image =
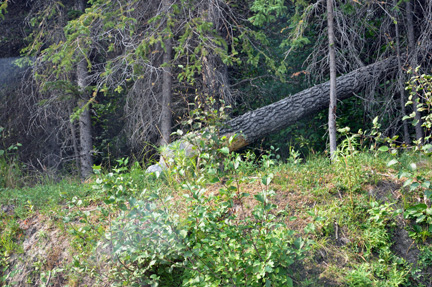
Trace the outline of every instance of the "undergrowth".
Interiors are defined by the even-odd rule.
[[[21,244],[26,232],[22,227],[25,219],[42,213],[69,241],[68,257],[58,266],[52,266],[42,260],[32,265],[33,283],[47,286],[58,278],[66,279],[69,286],[240,286],[432,286],[431,270],[432,266],[430,188],[432,160],[426,151],[404,150],[396,146],[393,139],[377,142],[361,142],[365,133],[351,134],[347,131],[341,140],[337,160],[332,165],[323,154],[301,160],[293,149],[290,158],[283,162],[272,151],[265,154],[246,153],[232,154],[227,145],[236,139],[220,137],[216,128],[209,127],[187,138],[194,148],[186,154],[185,150],[171,146],[165,162],[168,169],[148,175],[137,163],[130,164],[127,159],[118,159],[116,167],[109,171],[95,166],[95,177],[88,183],[64,182],[19,189],[3,189],[0,193],[0,204],[14,209],[1,212],[0,223],[2,261],[1,283],[8,285],[12,277],[11,254],[28,254]],[[41,230],[40,237],[50,237],[49,230]]]
[[[415,235],[414,222],[407,221],[406,229],[413,237],[413,247],[418,245],[421,250],[416,268],[393,250],[394,242],[393,237],[401,219],[411,206],[415,206],[421,190],[417,189],[403,188],[405,178],[399,179],[397,170],[411,167],[410,162],[417,162],[414,181],[430,178],[431,161],[423,155],[405,154],[396,157],[387,153],[378,154],[358,152],[355,161],[360,167],[349,173],[350,159],[331,165],[324,156],[310,158],[301,163],[280,163],[271,155],[258,158],[251,155],[242,157],[228,153],[220,147],[217,155],[224,160],[223,171],[218,167],[197,173],[194,165],[176,164],[176,169],[166,171],[158,175],[146,174],[137,164],[130,168],[122,162],[110,172],[97,171],[95,180],[86,186],[63,183],[18,190],[16,199],[11,191],[2,200],[16,205],[17,214],[2,216],[2,252],[19,253],[22,234],[19,221],[35,212],[42,212],[58,224],[68,234],[72,261],[63,266],[63,275],[78,287],[86,276],[92,276],[95,285],[105,281],[114,286],[128,286],[148,284],[163,286],[234,286],[238,285],[259,286],[332,286],[338,285],[357,286],[420,286],[429,279],[426,271],[431,265],[430,236]],[[3,257],[4,276],[11,270]],[[394,183],[396,187],[384,193],[389,183]],[[386,166],[393,159],[398,159],[398,165]],[[23,199],[27,197],[33,202],[32,207]],[[351,179],[344,178],[344,174],[349,174]]]

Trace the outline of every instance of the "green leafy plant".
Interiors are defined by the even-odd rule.
[[[410,236],[416,239],[421,239],[424,243],[428,237],[432,236],[432,208],[423,203],[421,203],[416,205],[408,207],[404,212],[404,216],[406,219],[410,219],[415,221],[412,227],[413,231],[409,232]]]
[[[185,183],[183,187],[189,193],[185,194],[189,206],[185,220],[172,211],[173,202],[171,197],[162,198],[159,192],[151,192],[145,191],[144,200],[129,199],[130,209],[121,213],[113,223],[107,238],[113,246],[115,255],[121,263],[114,274],[123,279],[123,283],[133,286],[141,284],[156,284],[162,280],[160,271],[166,273],[163,280],[173,276],[181,277],[183,286],[243,285],[250,286],[292,286],[289,265],[304,257],[308,243],[302,239],[294,236],[294,232],[287,229],[280,214],[274,213],[275,205],[270,203],[270,199],[274,192],[267,188],[271,181],[271,176],[263,176],[262,181],[266,188],[254,197],[258,203],[250,215],[242,213],[243,206],[241,201],[250,195],[243,193],[239,194],[236,187],[230,183],[220,191],[220,195],[206,195],[204,189],[198,185]]]
[[[238,185],[230,183],[220,190],[220,196],[202,196],[202,190],[193,185],[184,187],[190,192],[187,196],[192,208],[187,219],[190,235],[184,234],[188,252],[186,258],[189,264],[194,262],[193,267],[187,269],[184,280],[184,286],[240,285],[253,286],[292,286],[289,266],[297,260],[302,259],[307,249],[307,242],[299,237],[294,237],[294,232],[287,229],[280,214],[274,213],[275,205],[270,202],[270,198],[274,195],[274,191],[268,188],[273,175],[266,175],[261,178],[265,190],[253,196],[257,203],[251,215],[245,214],[243,201],[250,194],[240,192]]]
[[[219,137],[216,126],[206,126],[200,135],[193,134],[188,140],[193,149],[193,157],[186,156],[184,151],[175,150],[175,146],[171,146],[173,156],[166,159],[167,169],[159,179],[169,179],[164,182],[179,194],[169,194],[163,187],[139,192],[133,183],[126,183],[120,171],[101,176],[95,185],[109,207],[105,209],[107,214],[117,214],[105,236],[106,246],[112,246],[114,262],[118,262],[113,268],[111,273],[117,285],[140,286],[147,284],[166,286],[175,286],[175,281],[180,286],[293,286],[290,267],[294,262],[303,258],[309,249],[307,241],[298,236],[285,225],[286,211],[277,212],[277,206],[270,201],[275,193],[270,187],[273,175],[262,170],[261,178],[262,191],[252,196],[243,190],[243,184],[250,181],[247,173],[253,165],[245,159],[257,160],[252,156],[242,156],[230,152],[228,146],[234,138]],[[215,121],[223,110],[210,108],[205,111],[194,111],[195,119],[199,122],[207,117]],[[260,160],[263,167],[269,167],[275,163],[271,155],[263,155]],[[210,193],[207,187],[210,183],[220,186],[219,191]],[[200,124],[195,127],[201,130],[204,127]],[[183,202],[177,198],[183,194]]]
[[[419,194],[423,197],[424,203],[421,203],[413,205],[408,205],[405,210],[404,215],[405,219],[409,219],[414,221],[413,230],[409,232],[410,236],[416,239],[422,240],[423,242],[430,236],[432,236],[432,208],[429,207],[428,204],[432,198],[431,182],[417,172],[417,164],[411,163],[408,168],[408,170],[404,170],[401,168],[398,174],[399,178],[407,178],[402,186],[408,189],[409,192]],[[400,162],[394,159],[388,163],[388,166],[392,166]]]
[[[20,238],[22,235],[22,231],[20,228],[19,224],[14,216],[7,215],[0,210],[0,286],[4,279],[11,273],[7,272],[10,266],[9,258],[13,253],[22,252],[22,248],[20,244]]]
[[[420,144],[429,140],[431,136],[430,131],[432,127],[432,114],[430,113],[432,106],[432,75],[424,74],[419,74],[419,66],[414,71],[410,71],[410,73],[414,73],[408,82],[406,88],[409,92],[409,101],[407,101],[406,105],[416,105],[418,113],[422,113],[421,120],[422,118],[422,126],[426,131],[427,136],[423,139],[416,143]],[[418,121],[415,117],[417,116],[415,111],[408,115],[403,118],[405,120],[409,119],[413,120],[412,125],[417,125]],[[430,151],[432,145],[428,144],[421,148],[425,151]]]
[[[365,252],[366,257],[372,256],[374,251],[382,251],[389,248],[391,240],[389,229],[395,226],[394,218],[396,214],[396,212],[393,207],[392,204],[388,203],[380,204],[375,201],[370,202],[370,207],[367,212],[369,216],[367,222],[363,226],[364,229],[363,234],[363,240],[366,251]]]
[[[7,11],[8,1],[7,0],[5,1],[0,1],[0,19],[3,20],[4,18],[4,14],[8,12]]]
[[[359,181],[361,174],[361,166],[359,163],[359,138],[359,134],[350,134],[350,129],[347,127],[343,129],[337,129],[340,134],[345,136],[345,138],[338,147],[336,152],[336,156],[337,168],[344,171],[340,173],[340,180],[341,182],[349,193],[351,204],[354,207],[353,193],[359,189]]]
[[[408,281],[408,275],[411,271],[411,267],[404,259],[397,256],[392,252],[391,247],[393,243],[391,239],[391,228],[396,226],[394,219],[399,210],[395,210],[392,204],[388,203],[381,204],[373,200],[367,212],[368,214],[367,221],[362,224],[362,239],[364,243],[365,251],[363,255],[367,262],[362,263],[357,265],[353,265],[353,269],[348,272],[345,281],[348,286],[404,286]]]

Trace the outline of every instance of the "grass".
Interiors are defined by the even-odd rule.
[[[80,197],[85,197],[91,193],[91,188],[88,184],[83,184],[79,181],[74,179],[65,179],[56,183],[50,182],[34,185],[36,186],[11,189],[8,188],[4,189],[0,189],[0,205],[5,206],[13,206],[14,212],[19,218],[24,218],[33,211],[45,212],[65,204],[75,196]]]
[[[242,191],[252,195],[241,203],[248,215],[258,202],[252,198],[263,188],[260,178],[265,175],[275,174],[270,187],[276,192],[271,202],[278,206],[276,211],[283,211],[289,215],[284,219],[287,226],[312,242],[306,257],[294,265],[292,277],[295,286],[426,286],[431,281],[428,271],[432,266],[431,237],[424,242],[412,242],[411,249],[419,250],[416,269],[400,254],[395,251],[396,242],[395,233],[405,229],[410,230],[411,222],[404,220],[400,210],[418,201],[421,190],[409,191],[402,187],[404,180],[397,177],[399,170],[409,169],[412,162],[417,164],[416,176],[428,179],[432,178],[431,169],[432,161],[429,157],[413,153],[403,153],[395,157],[389,154],[358,153],[352,156],[343,157],[334,164],[330,164],[326,157],[318,155],[307,159],[302,163],[280,163],[266,167],[257,164],[244,170],[239,169],[232,177]],[[69,232],[68,237],[71,242],[69,252],[74,259],[73,264],[65,259],[63,276],[75,282],[80,277],[84,278],[94,276],[90,271],[97,267],[104,272],[116,271],[118,276],[127,272],[122,262],[101,262],[93,259],[98,246],[115,217],[122,212],[122,203],[107,204],[108,192],[113,190],[131,195],[137,200],[143,199],[142,195],[157,190],[174,198],[173,207],[181,217],[187,216],[190,207],[184,199],[182,186],[178,174],[170,174],[156,178],[136,166],[109,178],[103,174],[88,185],[72,180],[45,184],[19,189],[5,189],[0,191],[0,205],[14,205],[14,216],[3,215],[2,221],[11,223],[0,225],[2,232],[8,230],[10,235],[2,247],[18,251],[17,247],[10,247],[12,242],[18,245],[19,223],[35,213],[43,213],[53,220],[52,210],[57,210],[57,216],[70,216],[70,222],[57,221],[57,227]],[[198,184],[204,188],[206,196],[212,193],[216,195],[226,184],[222,178],[215,183],[214,177],[205,174]],[[400,164],[388,168],[387,162],[396,157]],[[186,181],[196,184],[198,177],[189,177]],[[75,196],[82,202],[67,205]],[[51,232],[40,230],[46,239],[51,236]],[[165,282],[170,282],[168,272],[164,269]],[[127,211],[130,203],[126,200],[123,207]],[[97,280],[114,280],[101,278]]]

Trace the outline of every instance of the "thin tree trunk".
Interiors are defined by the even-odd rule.
[[[410,65],[412,70],[414,71],[418,64],[417,63],[415,47],[415,34],[414,29],[413,12],[411,0],[406,2],[406,9],[407,27],[408,45],[410,57]],[[424,137],[422,126],[422,121],[420,111],[419,113],[417,105],[419,98],[416,93],[413,98],[413,106],[415,114],[415,119],[417,122],[416,126],[415,124],[416,138],[417,141],[423,141]]]
[[[203,74],[202,72],[203,80],[203,85],[204,93],[208,95],[213,97],[216,95],[222,96],[219,89],[218,85],[218,81],[216,73],[216,66],[217,56],[213,55],[211,51],[210,51],[204,47],[203,55],[202,60],[202,66]],[[219,20],[215,11],[214,10],[214,0],[208,0],[208,6],[202,12],[204,20],[209,22],[213,24],[213,28],[217,31],[219,27],[218,28],[218,24]]]
[[[406,116],[406,110],[405,103],[406,105],[405,96],[404,81],[402,71],[402,65],[400,51],[399,30],[398,26],[397,17],[397,11],[395,11],[395,21],[396,43],[396,53],[398,64],[398,71],[399,69],[398,78],[398,84],[400,95],[400,102],[401,108],[402,118]],[[404,142],[407,144],[411,144],[407,121],[403,120],[402,122],[403,128]],[[396,0],[393,0],[393,4],[395,8],[397,4]]]
[[[88,77],[87,62],[84,55],[82,58],[77,65],[77,81],[80,94],[80,98],[78,101],[78,105],[81,110],[82,108],[79,118],[80,149],[80,158],[81,168],[80,170],[81,178],[86,179],[92,174],[93,170],[93,163],[92,152],[93,146],[92,137],[91,120],[90,109],[89,104],[90,96],[85,89],[89,86]],[[77,0],[76,4],[77,6],[77,10],[84,12],[85,8],[85,0]]]
[[[92,155],[92,139],[91,118],[89,104],[90,97],[88,93],[85,89],[88,85],[87,80],[88,76],[87,67],[87,63],[85,59],[82,59],[77,66],[77,77],[78,85],[80,92],[80,98],[78,101],[78,105],[81,110],[82,108],[79,118],[80,147],[81,176],[84,179],[89,177],[92,173],[93,160]]]
[[[160,130],[161,134],[160,145],[166,145],[170,143],[170,139],[172,124],[172,112],[171,108],[172,100],[172,69],[170,65],[171,60],[172,56],[172,39],[170,34],[166,34],[164,42],[165,50],[163,56],[163,68],[162,101],[161,117],[160,126]],[[168,14],[170,11],[170,4],[171,4],[169,0],[163,0],[163,11]]]
[[[327,0],[327,8],[328,30],[329,49],[330,67],[330,99],[328,119],[329,130],[330,150],[330,157],[332,161],[335,158],[337,146],[336,139],[336,102],[337,98],[336,89],[336,69],[335,48],[334,29],[333,0]]]

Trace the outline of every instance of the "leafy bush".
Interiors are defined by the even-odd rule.
[[[239,285],[254,286],[292,286],[289,266],[303,257],[307,248],[307,243],[300,238],[296,238],[293,231],[287,229],[283,221],[284,217],[273,211],[277,207],[269,201],[274,192],[266,189],[254,197],[258,203],[251,214],[247,215],[239,210],[244,209],[240,201],[250,195],[242,194],[241,198],[229,196],[233,190],[232,186],[222,190],[220,196],[205,195],[206,190],[196,185],[185,185],[187,202],[189,207],[186,215],[182,216],[173,211],[173,197],[162,198],[159,192],[145,192],[142,200],[129,199],[128,204],[130,208],[124,212],[113,222],[107,238],[113,247],[113,255],[121,264],[114,274],[116,278],[122,278],[121,284],[136,286],[144,284],[155,284],[174,276],[182,277],[182,286],[235,286]],[[265,177],[263,182],[270,183],[269,178]],[[162,278],[160,271],[166,274]]]
[[[418,112],[423,114],[420,115],[422,122],[422,126],[426,131],[427,136],[418,143],[420,143],[423,141],[427,142],[430,138],[430,131],[432,127],[432,115],[430,112],[432,105],[432,75],[422,74],[418,74],[419,68],[418,66],[415,70],[415,73],[408,82],[406,88],[409,92],[409,101],[405,104],[410,105],[416,105]],[[413,119],[413,126],[417,125],[418,121],[415,117],[416,115],[416,111],[404,117],[404,120],[409,119]],[[432,147],[429,143],[427,146],[426,144],[426,149],[430,149]],[[422,112],[426,111],[426,113],[423,113]]]
[[[203,190],[195,186],[188,186],[191,195],[188,199],[192,207],[187,219],[188,233],[183,233],[187,250],[185,257],[190,268],[185,269],[184,286],[235,286],[239,285],[252,286],[292,286],[289,267],[294,261],[303,258],[307,243],[300,238],[295,239],[294,232],[287,229],[283,222],[283,218],[274,213],[276,206],[270,203],[269,199],[275,193],[267,188],[253,197],[258,203],[250,215],[246,215],[243,210],[242,199],[250,195],[246,194],[237,195],[230,197],[227,193],[227,200],[222,200],[217,196],[202,196]],[[231,191],[236,191],[233,186],[228,186],[228,188],[220,191],[222,195]],[[267,187],[271,179],[265,176],[263,180]]]
[[[140,286],[144,284],[174,286],[172,282],[182,282],[182,286],[232,286],[236,285],[257,286],[292,286],[289,266],[304,256],[308,244],[285,226],[283,213],[276,212],[277,206],[269,202],[274,193],[269,187],[273,176],[265,174],[262,178],[263,192],[254,195],[255,206],[250,213],[246,212],[244,201],[251,195],[241,192],[241,184],[247,179],[241,171],[250,168],[250,163],[243,161],[240,156],[231,154],[222,147],[213,152],[202,150],[196,155],[206,159],[208,163],[214,163],[211,157],[216,157],[224,162],[223,181],[214,165],[198,170],[193,162],[174,157],[176,177],[175,181],[166,183],[178,186],[185,199],[179,212],[173,196],[167,196],[163,188],[151,191],[145,190],[140,194],[134,184],[118,169],[98,179],[94,187],[99,190],[98,194],[103,195],[108,206],[103,213],[120,213],[112,223],[106,237],[108,246],[112,246],[112,256],[119,263],[111,273],[120,285]],[[209,194],[204,186],[210,182],[222,184],[218,194]],[[264,157],[267,162],[263,164],[269,166],[272,162],[268,157]],[[166,175],[173,171],[167,170]]]
[[[264,173],[261,177],[262,191],[252,196],[242,191],[242,184],[250,180],[246,174],[256,165],[238,155],[230,154],[228,146],[234,138],[220,138],[215,127],[209,126],[197,136],[193,135],[187,137],[194,152],[192,157],[174,145],[170,147],[171,156],[164,159],[168,168],[155,177],[164,181],[168,188],[161,186],[156,189],[145,189],[141,192],[133,182],[118,169],[97,179],[95,186],[107,205],[102,212],[107,217],[116,215],[105,235],[105,247],[112,250],[113,262],[118,262],[110,273],[118,285],[139,286],[150,284],[154,286],[182,286],[292,286],[290,265],[304,257],[308,248],[308,243],[288,229],[285,223],[286,213],[277,211],[277,206],[271,203],[271,198],[275,193],[269,188],[273,175]],[[194,118],[214,122],[223,109],[219,107],[218,112],[200,110],[193,113]],[[270,156],[262,156],[262,165],[268,167],[274,163]],[[216,184],[221,187],[217,193],[210,193],[206,186],[210,184]],[[245,155],[246,159],[257,160],[252,155]],[[177,190],[177,194],[170,194],[169,190]],[[215,106],[211,100],[211,106]]]

